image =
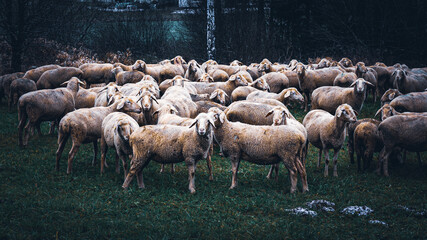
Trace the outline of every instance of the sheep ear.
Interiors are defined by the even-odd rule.
[[[159,104],[156,98],[152,95],[149,97],[155,102],[158,104]]]
[[[226,116],[224,112],[223,112],[219,115],[219,119],[221,123],[224,123]]]
[[[216,127],[213,120],[209,117],[208,119],[208,123],[214,128],[216,129]]]
[[[371,83],[365,80],[363,81],[369,86],[374,87],[376,86]]]
[[[198,121],[198,119],[197,119],[188,127],[190,128],[194,126]]]
[[[395,97],[395,93],[394,92],[390,94],[389,95],[388,97],[390,101],[394,99]]]
[[[59,86],[66,86],[70,81],[69,80],[64,82]]]
[[[284,96],[284,98],[288,98],[291,94],[291,91],[287,91]]]
[[[214,93],[213,91],[209,98],[212,99],[216,98],[218,95],[218,91],[214,91]]]
[[[173,113],[178,114],[178,110],[174,107],[172,105],[171,109]]]
[[[357,117],[359,114],[359,113],[355,110],[352,111],[354,112]]]
[[[374,116],[375,119],[377,116],[378,115],[382,112],[383,108],[380,108],[376,113]]]
[[[112,97],[108,100],[108,103],[106,104],[110,105],[116,100],[114,99],[116,98]]]
[[[267,113],[265,117],[267,117],[271,115],[274,111],[274,109],[271,110]]]
[[[108,87],[105,87],[98,92],[102,92],[108,89]]]
[[[356,84],[356,81],[355,81],[349,86],[352,87]]]
[[[125,103],[125,100],[122,100],[122,102],[121,100],[117,106],[117,108],[118,110],[123,108]]]
[[[154,115],[159,113],[159,110],[155,111],[152,115],[153,118],[154,116]]]
[[[342,110],[340,110],[337,112],[337,116],[338,118],[341,117],[342,113]]]

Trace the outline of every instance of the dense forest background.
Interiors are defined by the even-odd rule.
[[[214,59],[224,64],[237,59],[247,64],[267,58],[272,61],[287,62],[293,58],[306,62],[311,58],[328,56],[337,59],[348,57],[356,61],[364,61],[370,64],[381,61],[389,65],[399,62],[405,63],[410,67],[427,66],[427,2],[420,0],[409,0],[405,1],[391,0],[368,1],[322,0],[315,1],[301,0],[243,0],[227,1],[215,0],[216,46]],[[106,4],[95,1],[84,2],[72,0],[0,0],[0,74],[15,71],[27,70],[29,67],[56,62],[60,57],[75,59],[83,57],[93,61],[114,61],[111,54],[124,55],[128,60],[141,59],[152,62],[181,55],[186,59],[207,60],[206,39],[206,0],[199,1],[197,6],[187,9],[186,14],[175,6],[159,5],[154,9],[148,5],[142,11],[116,12],[99,10]]]

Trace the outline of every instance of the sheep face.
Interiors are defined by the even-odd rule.
[[[214,121],[214,126],[218,127],[222,125],[226,119],[226,116],[224,112],[218,108],[217,107],[213,107],[208,110],[208,114]]]
[[[183,58],[182,56],[178,56],[174,57],[171,61],[173,64],[181,65],[183,64],[186,64],[186,62]]]
[[[141,112],[141,108],[139,104],[130,98],[128,97],[124,97],[124,98],[119,100],[116,108],[121,111],[124,112],[132,112],[139,113]]]
[[[152,107],[153,103],[153,101],[157,103],[158,103],[157,100],[153,94],[149,92],[145,92],[145,93],[141,95],[140,100],[141,105],[144,111],[150,111]]]
[[[383,95],[381,98],[381,103],[383,106],[385,102],[389,102],[391,101],[398,96],[402,94],[396,89],[388,89]]]
[[[362,73],[366,73],[368,70],[363,62],[358,62],[356,65],[356,72]]]
[[[352,67],[353,65],[352,61],[348,58],[343,58],[338,62],[340,63],[345,67]]]
[[[292,68],[293,68],[297,65],[298,61],[296,59],[292,59],[289,63],[289,67]]]
[[[181,76],[175,76],[172,81],[172,85],[175,86],[180,86],[184,87],[184,78]]]
[[[285,108],[281,107],[275,107],[267,113],[266,117],[273,115],[273,122],[272,126],[285,125],[286,125],[286,117],[288,117],[287,113]]]
[[[237,60],[235,60],[231,62],[230,65],[231,66],[242,66],[243,64],[243,63]]]
[[[118,67],[114,67],[111,71],[112,74],[116,76],[119,72],[123,72],[123,70],[119,65]]]
[[[323,68],[330,67],[331,63],[330,61],[324,58],[319,62],[317,69],[318,68]]]
[[[133,130],[130,124],[126,122],[120,121],[117,125],[117,131],[119,135],[125,142],[129,142],[130,135],[132,134]]]
[[[215,127],[214,122],[214,121],[209,115],[205,113],[202,113],[198,115],[194,121],[189,127],[190,128],[194,126],[196,126],[196,130],[199,136],[207,136],[212,130],[211,126],[212,127]]]
[[[269,72],[271,67],[271,63],[263,63],[263,62],[259,64],[258,68],[258,72]]]
[[[305,74],[305,70],[306,70],[303,64],[299,63],[298,63],[295,68],[296,71],[299,78],[301,79]]]
[[[214,82],[214,80],[208,73],[204,73],[200,79],[197,80],[200,82],[204,82],[209,83]]]
[[[248,84],[248,83],[245,77],[239,74],[232,75],[229,79],[229,81],[234,81],[236,87],[241,86],[247,86]]]
[[[191,60],[188,65],[188,70],[191,72],[197,72],[198,68],[200,68],[200,66],[198,64],[195,60]]]
[[[391,79],[393,83],[394,87],[398,89],[402,84],[402,83],[406,77],[406,71],[399,69],[397,69],[392,73],[391,78]]]
[[[137,60],[134,64],[133,66],[132,64],[132,70],[135,71],[142,71],[143,69],[142,70],[142,65],[140,65],[144,62],[141,60]]]
[[[304,98],[299,91],[295,88],[290,88],[288,92],[285,94],[285,98],[289,98],[290,102],[295,102],[301,104],[305,103],[304,102]]]
[[[368,82],[363,79],[360,78],[358,79],[349,86],[354,86],[354,89],[355,93],[360,94],[362,94],[366,92],[366,88],[368,84],[369,85],[373,86],[372,84]]]
[[[227,104],[226,103],[226,99],[228,98],[228,95],[221,89],[216,89],[215,92],[214,90],[210,96],[210,99],[214,101],[218,102],[223,105]]]
[[[258,79],[251,84],[249,84],[253,87],[261,90],[270,92],[270,88],[269,85],[265,79],[261,77],[261,78]]]
[[[345,122],[356,122],[357,120],[356,114],[355,112],[350,105],[346,104],[341,104],[336,110],[335,116],[339,119]]]
[[[398,115],[398,113],[393,107],[388,104],[385,104],[384,106],[379,109],[375,115],[375,118],[380,112],[381,114],[381,120],[383,121],[392,116],[397,115]]]

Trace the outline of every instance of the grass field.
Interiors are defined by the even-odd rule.
[[[357,174],[356,165],[350,164],[346,146],[339,156],[338,177],[323,177],[323,168],[316,169],[317,149],[310,147],[306,165],[310,192],[289,194],[290,183],[286,169],[281,167],[278,182],[266,179],[269,166],[259,166],[242,162],[239,172],[239,188],[232,190],[228,189],[231,183],[230,162],[219,155],[217,149],[213,158],[214,181],[209,182],[205,160],[200,161],[196,175],[196,194],[192,195],[188,192],[187,167],[183,164],[178,164],[176,173],[159,173],[160,165],[152,161],[144,171],[146,190],[138,190],[135,179],[127,192],[122,189],[123,175],[114,173],[113,152],[110,148],[107,161],[111,164],[102,177],[99,173],[99,164],[92,167],[92,144],[82,146],[74,162],[72,175],[66,175],[66,158],[71,145],[69,141],[62,157],[60,171],[54,171],[57,136],[47,135],[31,137],[27,148],[19,149],[17,142],[17,111],[9,112],[2,102],[0,114],[0,239],[105,239],[190,239],[200,238],[219,239],[311,238],[318,239],[427,239],[427,218],[401,209],[397,205],[402,205],[421,211],[427,209],[427,154],[423,152],[424,167],[418,166],[415,153],[410,153],[404,165],[390,163],[390,177],[380,177],[370,171]],[[286,209],[305,206],[308,201],[324,199],[335,203],[335,212],[317,211],[317,217],[291,215]],[[368,206],[375,211],[367,216],[349,216],[341,213],[341,209],[353,205]],[[378,108],[378,104],[367,103],[359,117],[372,117]],[[389,226],[367,223],[371,220],[385,221]],[[304,115],[300,110],[293,110],[300,121]],[[47,134],[47,123],[41,129]],[[372,165],[376,165],[377,158],[376,154]]]

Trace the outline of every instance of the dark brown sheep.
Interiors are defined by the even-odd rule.
[[[69,67],[61,67],[56,69],[45,71],[41,76],[37,82],[37,89],[52,89],[57,88],[63,83],[74,77],[81,79],[83,72],[79,68]]]

